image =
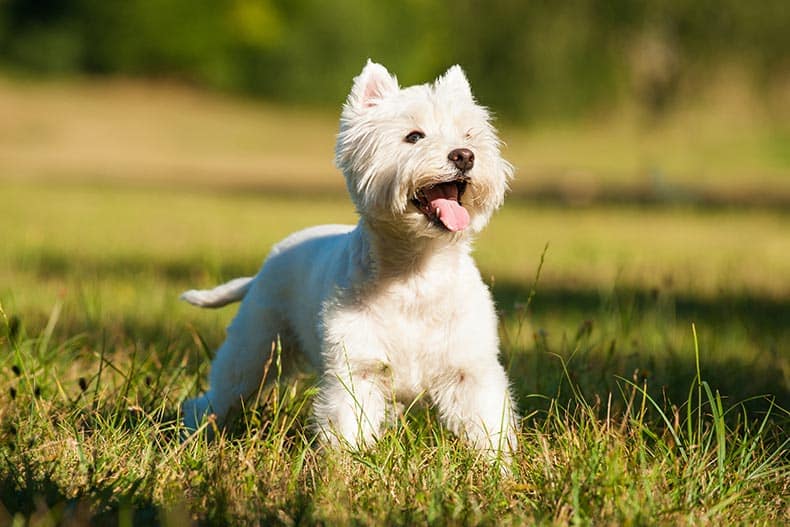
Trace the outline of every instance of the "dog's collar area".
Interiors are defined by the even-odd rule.
[[[453,180],[428,186],[418,189],[411,201],[419,211],[423,213],[431,223],[452,232],[463,230],[469,223],[469,214],[462,205],[461,199],[466,189],[469,180],[468,176],[463,175]]]

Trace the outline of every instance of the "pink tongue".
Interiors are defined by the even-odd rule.
[[[436,212],[437,216],[447,229],[453,232],[459,231],[464,229],[470,224],[470,218],[468,212],[458,202],[458,189],[455,183],[443,183],[425,190],[425,194],[430,202],[431,209]]]
[[[437,198],[430,201],[432,209],[436,211],[438,209],[437,215],[440,220],[449,230],[454,232],[463,230],[470,224],[470,218],[468,212],[455,200],[443,198]]]

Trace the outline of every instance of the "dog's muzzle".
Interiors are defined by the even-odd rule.
[[[463,207],[461,199],[471,178],[467,172],[473,168],[475,158],[474,154],[469,148],[455,148],[448,155],[448,159],[458,171],[455,179],[444,181],[418,189],[411,201],[426,217],[433,224],[453,232],[464,230],[470,224],[470,216],[467,210]]]
[[[470,178],[462,172],[456,179],[428,186],[418,189],[411,201],[427,218],[433,224],[453,232],[461,231],[469,225],[470,221],[469,213],[462,205],[461,200]]]

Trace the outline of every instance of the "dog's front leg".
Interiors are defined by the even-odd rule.
[[[322,439],[332,445],[344,443],[353,448],[371,445],[379,436],[386,413],[387,401],[383,387],[383,375],[389,370],[383,362],[366,360],[350,360],[334,368],[329,368],[324,374],[320,393],[315,403],[314,416]]]
[[[469,367],[460,365],[456,368],[450,368],[436,381],[430,391],[431,398],[438,407],[441,418],[447,427],[455,434],[468,440],[472,446],[493,458],[500,457],[507,463],[517,446],[515,430],[516,422],[516,415],[504,370],[495,357],[485,363]]]
[[[382,344],[377,336],[378,324],[352,303],[352,307],[329,304],[323,314],[322,333],[322,379],[319,393],[314,404],[314,417],[320,438],[329,445],[338,446],[344,443],[354,449],[373,444],[381,432],[390,400],[388,389],[391,384],[391,370]]]

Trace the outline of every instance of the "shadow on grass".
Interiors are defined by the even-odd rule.
[[[120,492],[115,482],[103,484],[97,482],[86,486],[87,490],[76,496],[65,490],[51,469],[43,463],[28,460],[21,466],[5,465],[0,474],[0,525],[17,525],[18,519],[28,519],[29,525],[160,525],[162,514],[150,497],[139,491],[149,483],[147,478],[134,481],[125,492]]]
[[[749,330],[787,338],[790,334],[790,299],[777,299],[754,295],[747,292],[741,294],[723,293],[714,298],[703,298],[675,293],[669,295],[656,289],[620,289],[604,296],[598,290],[555,287],[539,284],[537,300],[531,306],[536,314],[552,312],[579,313],[596,313],[608,305],[619,304],[611,307],[637,311],[652,308],[668,299],[676,317],[711,325],[741,323]],[[230,259],[219,264],[199,258],[165,259],[157,260],[145,255],[134,257],[128,255],[96,258],[46,250],[40,250],[18,259],[17,266],[42,278],[64,279],[71,278],[92,278],[98,280],[123,279],[132,280],[142,274],[163,279],[174,284],[195,287],[210,287],[223,280],[237,277],[254,275],[258,270],[262,260],[241,261]],[[497,281],[492,289],[499,307],[507,313],[529,297],[530,287],[526,283]]]
[[[786,409],[790,408],[790,388],[788,381],[790,334],[790,302],[747,295],[724,295],[711,299],[663,293],[655,290],[616,290],[607,294],[597,291],[539,287],[529,306],[529,312],[523,312],[531,289],[523,284],[497,282],[492,290],[504,320],[521,319],[529,327],[531,344],[525,353],[507,349],[510,336],[505,333],[503,340],[513,384],[525,409],[541,407],[529,394],[558,395],[561,401],[571,397],[570,382],[579,387],[586,396],[605,398],[611,392],[620,403],[625,398],[617,396],[626,384],[618,376],[640,384],[647,383],[648,390],[656,400],[679,405],[686,401],[698,373],[692,334],[692,322],[700,334],[700,375],[731,404],[747,400],[746,408],[758,412],[766,411],[773,401]]]
[[[668,310],[665,315],[673,316],[679,320],[702,323],[712,326],[727,324],[740,324],[750,332],[761,333],[769,340],[772,336],[790,338],[790,299],[778,299],[748,294],[721,293],[714,298],[701,298],[696,296],[663,292],[657,289],[640,289],[618,288],[609,292],[587,289],[573,289],[539,285],[531,306],[532,311],[538,316],[560,311],[570,314],[599,314],[606,309],[612,314],[628,315],[624,311],[636,313],[659,309]],[[529,298],[531,287],[523,283],[497,281],[492,288],[498,306],[506,313],[516,309]]]
[[[19,268],[32,273],[43,279],[79,278],[112,279],[131,279],[137,276],[145,275],[180,284],[205,285],[213,285],[206,281],[212,278],[226,279],[254,275],[260,267],[262,260],[252,259],[247,262],[232,261],[224,262],[220,266],[197,255],[193,258],[177,259],[156,259],[148,255],[130,256],[132,255],[94,257],[70,254],[54,250],[40,249],[33,253],[18,257],[16,264]]]
[[[191,513],[185,501],[164,508],[151,497],[157,472],[153,471],[147,476],[134,481],[121,490],[116,480],[89,482],[79,494],[67,491],[57,478],[44,467],[32,463],[21,467],[0,466],[0,525],[99,525],[103,526],[214,525],[226,525],[232,522],[233,515],[230,510],[235,497],[222,489],[212,488],[198,488],[199,495],[209,497],[207,510]],[[262,503],[249,504],[251,509],[245,513],[259,525],[283,524],[283,517],[295,520],[291,524],[299,525],[313,517],[316,509],[313,497],[304,491],[299,490],[288,497],[285,503],[275,507]]]

